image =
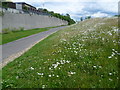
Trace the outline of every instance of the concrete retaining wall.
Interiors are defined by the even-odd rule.
[[[20,27],[24,27],[24,29],[27,29],[25,30],[30,29],[39,28],[50,27],[55,26],[66,25],[69,23],[66,21],[62,20],[55,17],[48,16],[42,15],[36,15],[24,14],[10,13],[6,13],[2,16],[0,16],[0,22],[2,22],[2,26],[1,25],[0,27],[3,27],[1,28],[3,29],[8,28],[12,29],[14,28],[19,29]]]
[[[2,17],[0,15],[0,32],[2,32]]]

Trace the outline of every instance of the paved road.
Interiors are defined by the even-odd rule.
[[[53,28],[47,31],[32,35],[18,40],[5,44],[1,46],[0,44],[0,47],[2,47],[2,60],[0,60],[0,63],[1,61],[4,62],[4,60],[10,57],[10,56],[18,53],[31,46],[32,45],[36,44],[36,43],[49,35],[63,28],[67,27],[68,26],[65,26],[61,27]]]

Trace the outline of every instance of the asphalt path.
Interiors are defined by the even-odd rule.
[[[39,41],[56,32],[59,30],[62,30],[60,29],[64,28],[68,26],[63,26],[61,27],[53,28],[47,31],[36,34],[23,38],[20,39],[6,44],[0,45],[0,49],[2,49],[2,59],[0,55],[0,62],[4,62],[4,60],[5,60],[10,57],[10,56],[15,55],[20,52],[21,52],[32,45],[34,45]]]

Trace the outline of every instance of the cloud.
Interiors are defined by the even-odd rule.
[[[107,17],[111,16],[105,13],[97,12],[98,13],[94,13],[94,14],[90,16],[95,17]]]

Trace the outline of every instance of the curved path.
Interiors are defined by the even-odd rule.
[[[20,56],[31,48],[36,44],[45,38],[59,30],[68,26],[63,26],[61,27],[53,28],[47,31],[36,34],[23,38],[20,39],[3,45],[0,45],[0,50],[2,46],[2,58],[0,57],[1,58],[0,62],[2,62],[2,68],[4,66],[11,61]]]

